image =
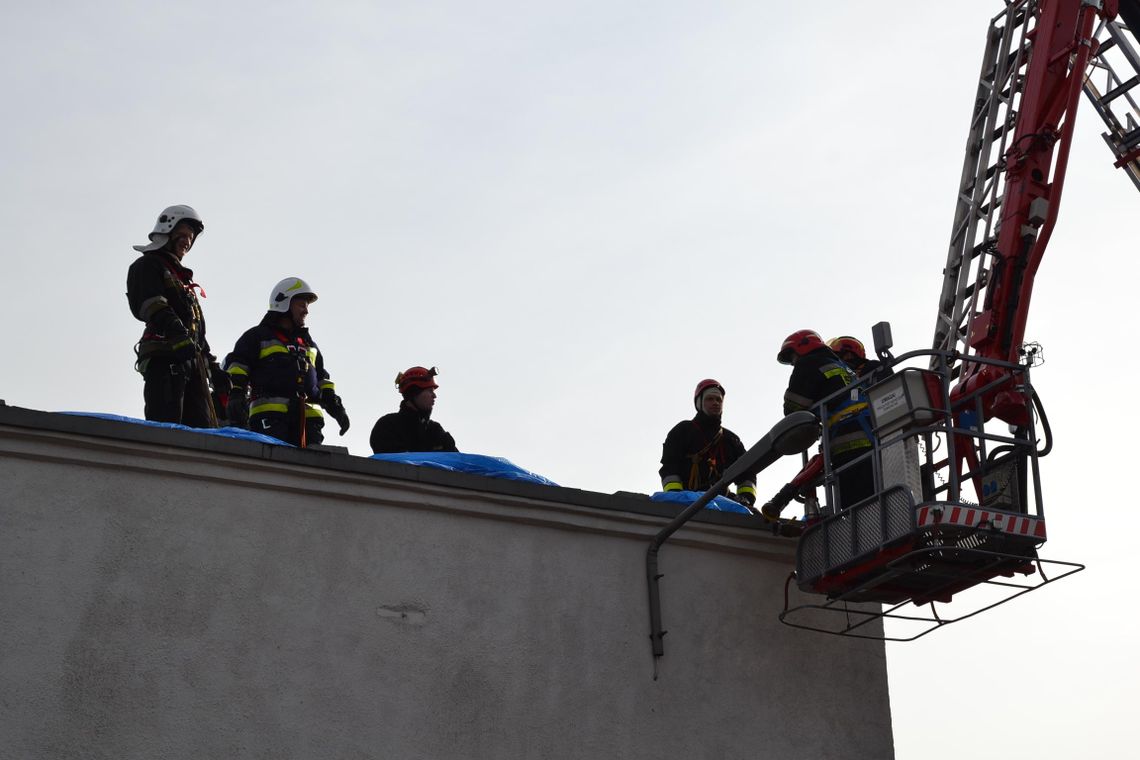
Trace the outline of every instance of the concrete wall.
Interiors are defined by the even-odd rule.
[[[649,539],[664,523],[667,509],[631,498],[517,484],[333,455],[0,408],[0,756],[7,758],[812,758],[892,758],[893,753],[883,644],[794,631],[776,620],[795,545],[757,529],[750,518],[718,517],[683,528],[661,551],[665,654],[655,670],[650,648],[644,558]]]

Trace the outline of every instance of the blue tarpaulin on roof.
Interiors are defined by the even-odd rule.
[[[175,423],[156,422],[123,416],[100,413],[65,411],[59,413],[73,415],[104,419],[115,421],[132,423],[145,426],[181,430],[210,435],[230,438],[255,441],[274,445],[287,446],[291,445],[276,438],[241,428],[234,427],[214,428],[195,428]]]
[[[504,458],[477,454],[450,452],[405,452],[388,454],[375,454],[371,458],[376,460],[403,463],[474,474],[483,476],[528,482],[542,485],[557,486],[554,482],[542,476],[523,469]]]
[[[688,506],[702,496],[702,492],[682,491],[657,492],[651,495],[651,501],[679,503]],[[724,496],[715,496],[704,508],[709,510],[747,514],[753,514],[745,506]]]
[[[404,453],[372,455],[372,459],[410,464],[484,476],[528,482],[542,485],[557,486],[554,482],[542,476],[519,467],[506,459],[484,455],[452,452],[409,452]],[[129,417],[102,413],[65,411],[60,413],[136,424],[145,426],[188,431],[203,434],[291,447],[292,445],[272,437],[241,428],[229,427],[215,429],[207,428],[195,428],[175,423],[156,422]]]

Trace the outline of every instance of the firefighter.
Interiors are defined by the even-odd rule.
[[[719,480],[725,470],[745,453],[745,447],[737,435],[721,425],[725,389],[720,383],[712,379],[704,379],[697,384],[693,398],[696,414],[692,419],[679,422],[668,433],[662,449],[660,473],[663,491],[685,490],[694,491],[706,491]],[[755,484],[751,475],[742,475],[736,482],[737,489],[734,498],[749,508],[755,503]]]
[[[132,246],[142,255],[130,266],[127,277],[127,297],[132,314],[146,325],[137,347],[136,369],[144,377],[144,413],[147,420],[185,424],[192,427],[217,427],[218,423],[209,385],[213,383],[215,393],[228,393],[230,381],[211,353],[206,337],[206,327],[196,290],[205,298],[205,293],[193,280],[193,272],[181,263],[205,228],[199,213],[188,205],[173,205],[161,212],[147,244]]]
[[[893,373],[889,368],[884,366],[881,361],[867,358],[863,343],[852,336],[839,336],[828,341],[829,348],[846,364],[855,372],[858,378],[872,377],[872,383]]]
[[[874,493],[874,476],[870,457],[863,457],[874,447],[870,432],[868,405],[861,392],[853,387],[851,393],[842,395],[827,404],[824,423],[827,427],[829,455],[833,471],[856,461],[837,474],[841,508],[853,505]],[[822,340],[814,330],[800,330],[788,336],[783,343],[776,359],[781,363],[792,365],[792,373],[784,396],[783,411],[785,415],[797,410],[806,410],[818,414],[817,403],[856,382],[856,376]]]
[[[305,325],[310,306],[318,296],[303,279],[291,277],[278,282],[271,292],[267,311],[260,323],[243,334],[226,360],[226,368],[232,380],[233,390],[228,399],[227,412],[231,424],[248,428],[303,448],[323,442],[324,418],[318,403],[338,424],[341,437],[349,430],[350,422],[343,404],[325,367],[323,355]]]
[[[435,367],[429,369],[419,366],[414,366],[398,374],[395,381],[402,400],[398,411],[380,417],[375,424],[370,437],[370,444],[374,453],[426,452],[458,452],[454,438],[437,422],[430,419],[434,406],[438,385],[434,378],[439,374]]]

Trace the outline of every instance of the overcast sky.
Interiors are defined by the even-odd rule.
[[[781,338],[800,327],[870,339],[870,324],[890,320],[898,350],[929,347],[986,27],[1003,3],[769,2],[468,2],[29,3],[1,0],[0,87],[5,99],[0,128],[0,243],[6,271],[3,307],[8,359],[0,394],[11,406],[142,415],[142,382],[131,366],[141,327],[126,307],[125,273],[163,206],[186,202],[201,212],[207,228],[185,261],[205,288],[209,340],[220,357],[261,317],[271,287],[285,276],[303,276],[319,294],[309,322],[354,424],[340,443],[365,456],[372,423],[397,406],[396,372],[416,364],[441,368],[436,416],[464,451],[502,456],[565,485],[604,492],[656,490],[661,441],[672,424],[692,414],[692,387],[710,375],[727,387],[725,423],[750,444],[778,419],[788,371],[774,360]],[[1027,336],[1044,344],[1046,363],[1033,376],[1057,434],[1054,454],[1042,462],[1050,538],[1043,555],[1087,563],[1089,570],[993,612],[888,650],[896,748],[899,759],[1112,757],[1135,752],[1130,727],[1140,681],[1131,564],[1136,504],[1127,478],[1134,465],[1135,220],[1140,199],[1100,139],[1100,121],[1086,103],[1080,115],[1060,220],[1038,279]],[[796,470],[790,463],[760,477],[762,500]]]

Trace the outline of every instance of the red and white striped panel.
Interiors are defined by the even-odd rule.
[[[967,528],[975,528],[984,523],[990,524],[997,529],[1007,533],[1035,538],[1042,541],[1046,540],[1046,526],[1043,518],[990,511],[975,507],[945,505],[945,506],[923,506],[918,509],[917,524],[919,528],[938,526],[953,526]]]

